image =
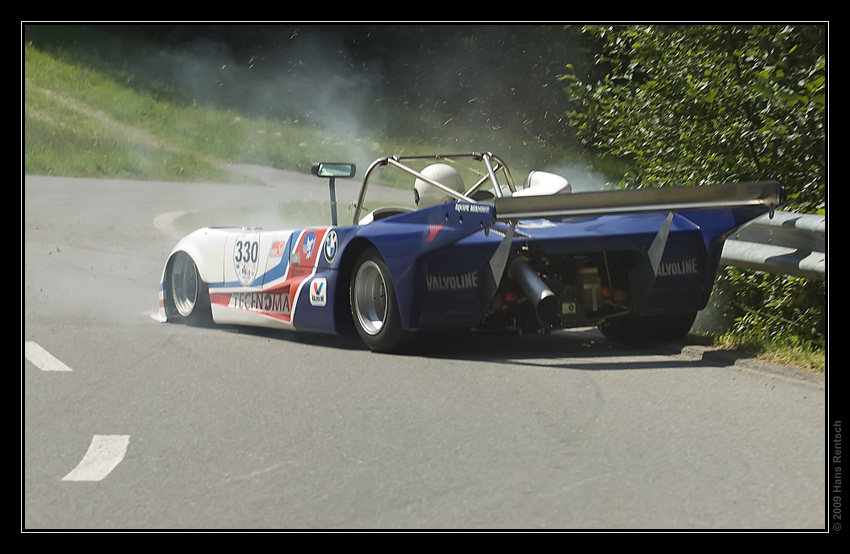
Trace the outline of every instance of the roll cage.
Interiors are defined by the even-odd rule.
[[[516,192],[516,187],[508,166],[499,158],[491,153],[470,152],[472,153],[424,155],[392,156],[380,158],[374,161],[367,170],[357,199],[354,208],[353,224],[357,224],[360,219],[371,177],[378,167],[392,166],[439,189],[457,200],[467,202],[476,202],[475,194],[485,189],[485,185],[489,182],[493,193],[496,198],[504,197],[503,189],[496,175],[501,172],[504,177],[505,183],[511,193]],[[409,162],[445,161],[454,162],[466,159],[483,163],[485,169],[479,172],[480,178],[462,194],[455,191],[409,167]]]
[[[472,152],[456,154],[390,156],[377,159],[367,169],[354,209],[353,224],[357,224],[360,219],[370,180],[376,167],[392,166],[439,189],[456,200],[466,202],[481,202],[476,196],[489,182],[493,197],[491,201],[496,207],[496,219],[504,221],[532,217],[543,218],[666,211],[672,212],[723,208],[766,207],[770,215],[785,202],[785,189],[775,180],[731,183],[702,186],[687,186],[606,191],[563,195],[527,195],[521,198],[515,196],[517,190],[514,180],[506,163],[490,152]],[[475,183],[461,194],[423,175],[406,164],[417,161],[443,161],[456,162],[465,159],[483,163],[485,170],[473,170],[479,177]],[[497,177],[499,173],[504,177],[504,186]]]

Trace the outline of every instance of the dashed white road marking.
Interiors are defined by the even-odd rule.
[[[43,371],[53,371],[70,372],[72,369],[53,356],[38,344],[32,341],[25,341],[25,357],[37,367]]]
[[[103,479],[124,459],[129,443],[129,435],[95,435],[85,455],[76,468],[64,477],[62,481],[99,481]]]
[[[63,481],[99,481],[103,479],[124,459],[129,443],[129,435],[94,435],[87,452],[75,469],[63,477]],[[73,370],[53,356],[34,341],[25,341],[25,357],[37,367],[43,371],[51,371],[69,372]]]

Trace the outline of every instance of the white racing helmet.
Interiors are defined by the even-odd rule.
[[[464,184],[460,175],[454,168],[446,164],[434,164],[426,167],[420,173],[424,176],[448,188],[461,194],[465,192]],[[454,197],[437,187],[417,178],[415,182],[415,200],[418,208],[425,208],[454,200]]]

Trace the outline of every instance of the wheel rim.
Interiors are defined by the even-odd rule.
[[[386,284],[383,274],[374,262],[370,261],[361,266],[356,274],[354,297],[355,311],[361,328],[369,335],[376,335],[381,331],[385,323],[387,315],[387,309]]]
[[[177,257],[174,262],[171,275],[172,295],[175,307],[181,316],[186,317],[192,314],[197,301],[199,286],[199,280],[196,267],[194,263],[189,256],[182,254]]]

